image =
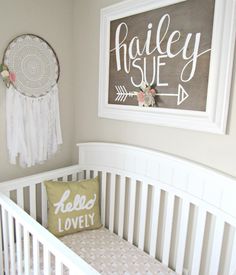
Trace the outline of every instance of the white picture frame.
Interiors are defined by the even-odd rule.
[[[123,120],[145,123],[149,123],[157,125],[195,130],[221,134],[225,134],[226,132],[228,109],[229,104],[235,41],[236,26],[235,22],[236,18],[236,1],[232,0],[215,0],[214,15],[210,64],[207,95],[206,111],[201,111],[183,110],[164,108],[145,108],[145,107],[110,104],[108,102],[109,67],[110,35],[110,22],[114,20],[178,3],[187,1],[189,0],[127,0],[101,10],[100,33],[100,51],[99,82],[98,117],[105,118]]]

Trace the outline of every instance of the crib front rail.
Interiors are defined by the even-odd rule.
[[[36,221],[4,194],[0,193],[0,204],[1,208],[0,227],[0,236],[3,236],[0,239],[0,274],[12,275],[17,274],[23,274],[27,275],[32,274],[46,274],[44,275],[54,274],[58,275],[67,274],[73,275],[88,274],[100,274],[88,264]]]
[[[8,181],[2,182],[0,184],[0,192],[3,193],[10,198],[19,206],[27,212],[31,217],[35,219],[41,224],[45,227],[47,227],[47,200],[46,189],[43,183],[48,180],[76,181],[79,176],[80,170],[78,165],[74,165],[66,167],[57,169],[29,176]]]

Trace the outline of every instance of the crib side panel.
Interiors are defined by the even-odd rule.
[[[79,167],[84,170],[86,175],[93,176],[93,170],[98,171],[101,185],[101,212],[103,224],[112,231],[151,255],[180,274],[217,275],[234,275],[235,269],[235,244],[236,212],[236,180],[202,166],[164,154],[134,147],[114,144],[94,143],[79,145]]]
[[[0,270],[1,274],[11,275],[22,274],[51,274],[60,275],[65,273],[70,275],[87,274],[100,274],[66,246],[58,239],[38,223],[4,194],[0,193],[0,199],[1,215],[0,215],[2,239],[3,239],[2,249],[0,251]]]
[[[71,166],[46,172],[31,176],[9,181],[0,183],[0,191],[12,199],[12,200],[32,217],[45,227],[47,226],[47,199],[46,190],[44,185],[44,181],[49,180],[64,180],[66,181],[77,180],[79,176],[79,169],[78,165],[73,165],[75,166]]]

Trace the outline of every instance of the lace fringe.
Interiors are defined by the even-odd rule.
[[[11,86],[7,89],[6,102],[7,135],[7,143],[9,154],[10,164],[16,164],[18,155],[19,157],[19,162],[22,167],[30,167],[43,162],[50,158],[54,154],[56,153],[60,144],[62,144],[62,137],[61,133],[58,94],[58,87],[56,84],[49,93],[42,97],[36,98],[27,97],[18,92],[15,88]]]

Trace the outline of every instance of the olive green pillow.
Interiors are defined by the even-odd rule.
[[[89,229],[95,229],[101,227],[99,205],[99,187],[98,178],[87,180],[77,182],[48,181],[44,183],[47,191],[48,201],[48,227],[49,231],[58,237]]]

